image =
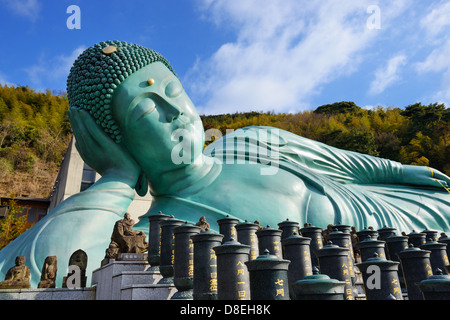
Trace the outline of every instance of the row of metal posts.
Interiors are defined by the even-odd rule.
[[[355,291],[355,265],[362,272],[366,298],[370,300],[403,299],[402,285],[407,292],[410,300],[423,299],[423,288],[416,284],[433,276],[433,270],[440,269],[444,275],[435,274],[442,282],[449,282],[445,266],[449,264],[446,251],[447,243],[437,242],[437,233],[413,232],[407,236],[396,236],[395,229],[385,227],[377,231],[366,229],[357,232],[359,240],[358,247],[361,257],[361,263],[355,264],[355,256],[350,235],[350,226],[338,224],[326,237],[327,245],[323,245],[322,228],[311,226],[299,227],[299,223],[287,220],[278,224],[279,229],[267,227],[260,229],[258,225],[229,217],[218,220],[219,234],[210,230],[202,231],[199,227],[161,213],[150,216],[148,262],[153,270],[158,269],[163,277],[159,283],[173,283],[178,290],[171,299],[224,300],[350,299],[358,297]],[[375,268],[378,274],[373,280]],[[431,241],[424,241],[431,236]]]

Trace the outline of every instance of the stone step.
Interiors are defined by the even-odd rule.
[[[132,284],[121,288],[121,300],[168,300],[178,291],[173,284]]]

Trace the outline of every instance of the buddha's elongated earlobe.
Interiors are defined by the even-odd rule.
[[[136,184],[135,189],[138,194],[138,195],[142,197],[146,195],[148,190],[148,182],[144,172],[141,171],[140,175],[139,173],[139,177]]]

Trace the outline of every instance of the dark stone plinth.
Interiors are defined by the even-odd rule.
[[[287,219],[285,221],[278,223],[279,228],[282,232],[281,236],[281,240],[282,240],[290,236],[295,233],[298,234],[299,232],[299,223],[294,221],[289,221],[291,220]]]
[[[396,228],[389,227],[385,226],[383,226],[383,228],[378,229],[379,240],[386,240],[388,237],[396,235]]]
[[[171,299],[191,299],[193,298],[192,294],[194,273],[194,255],[193,244],[191,236],[198,234],[201,230],[201,228],[185,222],[184,224],[173,228],[174,240],[174,284],[178,291],[173,295]]]
[[[213,248],[221,245],[223,237],[223,235],[209,230],[206,230],[191,237],[194,245],[194,269],[193,290],[193,300],[217,300],[217,294],[218,290],[217,285],[217,257]]]
[[[423,280],[419,283],[417,285],[422,293],[425,300],[450,300],[450,276],[442,274],[442,270],[437,269],[432,276],[425,280]]]
[[[340,225],[342,232],[335,227],[332,232],[327,235],[327,239],[328,243],[332,242],[331,243],[340,247],[349,249],[348,252],[348,260],[347,265],[350,273],[351,279],[353,286],[356,282],[356,278],[354,270],[354,262],[355,260],[353,254],[353,245],[352,245],[350,233],[346,231],[350,227],[348,226]],[[323,274],[322,270],[321,271]]]
[[[355,265],[362,271],[365,292],[367,300],[390,300],[394,298],[396,300],[403,300],[402,292],[398,275],[399,262],[388,260],[383,257],[378,256],[377,252],[374,252],[373,256],[367,259],[363,262]]]
[[[448,237],[444,237],[446,238],[440,238],[438,241],[438,242],[447,244],[446,250],[447,256],[448,257],[450,257],[450,238]]]
[[[428,242],[431,237],[432,241],[437,242],[438,240],[438,231],[426,229],[421,232],[426,234],[425,240],[426,238],[426,242],[427,240]]]
[[[267,249],[270,254],[277,256],[281,258],[282,257],[281,238],[282,231],[278,229],[270,228],[272,227],[268,226],[266,228],[258,230],[256,233],[258,239],[258,243],[259,253],[263,252]]]
[[[344,300],[344,295],[346,283],[345,281],[340,281],[335,279],[331,279],[328,275],[323,274],[319,274],[319,269],[314,266],[313,275],[306,276],[303,280],[296,281],[293,285],[294,296],[293,300]]]
[[[222,242],[226,242],[230,240],[231,238],[233,239],[237,239],[236,231],[235,227],[238,223],[240,221],[236,218],[233,218],[228,215],[226,217],[221,219],[217,220],[217,222],[219,226],[219,233],[225,236],[224,237],[222,241]]]
[[[270,255],[268,250],[266,249],[264,253],[253,260],[245,262],[249,271],[251,300],[289,300],[288,272],[288,268],[290,261],[282,259],[274,255]]]
[[[218,246],[213,248],[217,257],[217,270],[218,300],[250,300],[250,288],[249,275],[247,267],[245,264],[248,260],[250,250],[250,246],[241,244],[233,239],[231,239]]]
[[[162,276],[162,279],[157,284],[172,284],[174,271],[173,265],[174,261],[174,248],[175,246],[173,229],[178,226],[184,224],[184,222],[175,218],[172,216],[165,220],[160,222],[161,228],[161,244],[160,265],[159,269]]]
[[[148,257],[148,261],[153,270],[159,270],[160,261],[161,241],[161,229],[160,222],[166,220],[171,216],[163,214],[161,211],[159,213],[148,217],[149,223],[149,236]]]
[[[447,243],[436,242],[431,237],[428,242],[419,247],[422,249],[430,251],[430,258],[431,266],[432,270],[440,269],[445,276],[447,273],[445,266],[449,264],[449,260],[447,254]]]
[[[323,229],[319,227],[309,225],[300,229],[301,235],[305,237],[311,238],[310,248],[312,263],[313,267],[318,267],[319,265],[318,260],[316,255],[317,251],[323,248],[323,240],[322,235]]]
[[[365,240],[358,242],[357,246],[358,246],[361,256],[361,261],[363,262],[367,260],[368,259],[373,257],[374,252],[376,252],[378,256],[382,258],[386,258],[385,246],[386,242],[385,241],[372,239],[368,236]]]
[[[387,251],[387,258],[393,261],[400,261],[398,256],[397,254],[402,251],[408,248],[408,237],[406,236],[395,235],[389,237],[385,239],[386,243]]]
[[[317,254],[319,261],[320,270],[321,274],[326,274],[331,278],[346,282],[344,296],[346,300],[355,300],[355,294],[352,281],[352,277],[349,268],[349,249],[335,245],[328,240],[328,244],[318,251]]]
[[[432,273],[430,258],[431,252],[426,250],[421,250],[420,248],[416,248],[410,245],[410,247],[398,253],[400,259],[407,292],[408,294],[408,300],[423,300],[423,296],[416,284],[423,280],[426,280]]]
[[[414,247],[418,247],[417,248],[426,243],[426,233],[421,232],[417,232],[414,230],[406,236],[408,236],[408,244],[412,244]]]
[[[284,258],[291,261],[288,268],[288,273],[289,291],[291,299],[294,297],[293,284],[300,280],[304,279],[307,276],[312,275],[312,265],[310,249],[311,238],[303,237],[295,233],[290,236],[282,240],[282,244],[284,249]]]
[[[245,245],[249,245],[251,249],[250,250],[249,261],[257,258],[259,254],[258,239],[256,233],[259,227],[257,224],[248,222],[249,221],[243,221],[245,222],[238,223],[235,227],[237,234],[237,241]]]
[[[365,228],[357,232],[356,233],[358,237],[359,242],[369,239],[377,239],[378,237],[378,231],[367,228]]]

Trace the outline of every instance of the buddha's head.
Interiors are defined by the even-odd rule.
[[[167,163],[171,161],[171,152],[181,139],[190,139],[192,144],[199,144],[201,153],[204,141],[203,126],[194,106],[184,90],[172,67],[162,55],[152,50],[138,45],[117,41],[106,41],[95,45],[87,49],[77,58],[70,72],[67,82],[67,88],[70,108],[78,108],[86,110],[95,120],[99,127],[133,156],[140,165],[155,165],[154,162]],[[191,158],[196,158],[194,152]]]
[[[15,265],[18,266],[23,266],[25,263],[25,256],[21,255],[19,256],[17,256],[15,260]]]

